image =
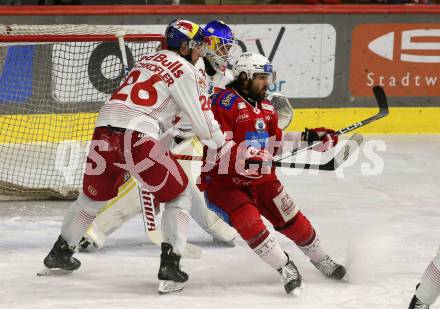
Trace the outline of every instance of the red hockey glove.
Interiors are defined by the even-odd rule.
[[[267,171],[271,168],[269,167],[263,167],[262,163],[268,161],[272,160],[272,155],[266,150],[259,149],[251,146],[246,149],[244,165],[245,170],[243,175],[246,176],[256,176],[262,173],[263,173],[263,169]],[[257,165],[258,165],[258,169],[255,170],[255,167],[251,167],[252,164]]]
[[[266,150],[258,149],[254,147],[251,146],[247,148],[246,153],[246,161],[257,161],[259,162],[268,161],[272,159],[272,155],[267,151]]]
[[[336,135],[334,130],[321,127],[317,128],[310,129],[306,128],[302,135],[302,139],[310,143],[321,141],[322,143],[312,148],[312,150],[324,152],[333,147],[338,143],[338,135]]]

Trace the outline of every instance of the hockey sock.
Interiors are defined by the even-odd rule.
[[[81,192],[77,200],[71,204],[65,217],[64,218],[61,230],[61,235],[63,238],[70,245],[68,246],[76,247],[79,243],[85,232],[96,216],[99,210],[104,206],[105,202],[99,201],[94,201]]]
[[[265,262],[273,268],[277,270],[281,268],[286,265],[288,261],[288,257],[281,248],[277,240],[268,233],[267,236],[257,247],[253,248],[254,252]]]
[[[322,261],[325,258],[326,254],[322,247],[320,243],[320,240],[317,234],[315,232],[315,237],[311,243],[305,246],[298,246],[301,251],[313,262],[318,263]]]
[[[164,210],[162,215],[161,226],[163,237],[163,241],[172,245],[174,252],[179,255],[183,255],[187,240],[187,230],[190,217],[189,218],[188,208],[191,207],[191,195],[190,188],[187,186],[185,190],[175,199],[166,203],[165,204]]]
[[[438,297],[440,293],[440,250],[439,252],[429,265],[424,274],[422,278],[419,286],[416,291],[416,295],[418,299],[425,303],[429,305],[433,304]]]
[[[276,270],[284,266],[288,261],[287,257],[277,241],[270,235],[261,219],[258,209],[253,205],[249,204],[245,204],[231,214],[231,221],[234,226],[242,237],[260,258]]]

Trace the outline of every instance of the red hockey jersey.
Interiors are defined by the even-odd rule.
[[[273,155],[274,149],[274,145],[273,141],[280,141],[282,136],[282,131],[278,127],[278,117],[276,112],[270,101],[254,102],[254,106],[239,94],[235,89],[228,88],[216,93],[212,97],[212,111],[222,130],[226,135],[226,140],[233,140],[235,144],[230,153],[221,158],[214,168],[208,173],[210,181],[224,185],[254,185],[274,180],[276,177],[274,168],[267,168],[259,169],[255,166],[251,167],[257,173],[249,173],[244,162],[246,150],[249,146],[261,149],[266,149]]]

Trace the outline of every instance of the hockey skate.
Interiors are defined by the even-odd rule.
[[[45,269],[36,274],[40,276],[51,275],[63,275],[68,274],[79,268],[81,264],[80,261],[71,256],[75,253],[75,248],[69,246],[67,242],[60,235],[58,239],[49,253],[44,260]]]
[[[327,255],[318,263],[311,261],[312,264],[322,273],[328,277],[336,280],[340,280],[345,276],[346,272],[346,271],[345,267],[340,264],[337,263],[333,260]]]
[[[160,267],[158,277],[160,281],[158,290],[159,294],[165,294],[173,292],[177,292],[182,291],[184,287],[184,283],[188,280],[188,276],[185,272],[180,269],[180,262],[181,256],[173,252],[173,248],[170,244],[162,242],[161,247],[162,249]]]
[[[286,254],[288,258],[288,261],[286,265],[279,269],[278,268],[278,272],[281,276],[282,281],[284,285],[285,290],[287,294],[298,295],[299,295],[299,290],[303,287],[302,278],[302,277],[294,263],[290,260],[288,255]]]
[[[416,295],[414,295],[411,301],[408,309],[429,309],[429,305],[424,303],[419,299],[418,299]],[[417,284],[416,289],[416,291],[420,284],[421,283]]]
[[[415,296],[417,295],[414,295],[410,303],[409,308],[410,309],[429,309],[429,305],[424,303]]]

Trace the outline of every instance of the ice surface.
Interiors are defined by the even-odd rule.
[[[282,245],[291,255],[307,282],[307,287],[298,298],[285,295],[277,273],[258,259],[240,239],[236,248],[220,248],[211,246],[210,237],[192,223],[189,239],[204,248],[203,258],[199,260],[183,259],[184,268],[190,275],[190,281],[182,294],[159,296],[157,292],[157,274],[160,249],[146,240],[141,217],[136,217],[111,236],[103,250],[77,254],[83,265],[79,270],[65,277],[37,277],[35,273],[41,269],[43,259],[59,234],[63,213],[69,202],[44,201],[0,202],[0,308],[87,308],[94,309],[107,308],[233,308],[358,309],[375,308],[397,309],[407,308],[416,284],[440,244],[440,136],[367,136],[366,140],[381,140],[386,142],[387,152],[376,152],[384,161],[384,171],[376,176],[362,175],[361,164],[372,164],[365,154],[368,143],[364,145],[358,161],[342,170],[344,177],[333,172],[322,172],[317,175],[304,172],[298,175],[288,175],[280,170],[280,177],[288,190],[319,232],[323,244],[335,259],[347,264],[350,283],[331,281],[316,271],[298,249],[282,235],[276,234]],[[440,303],[432,307],[440,309]]]

